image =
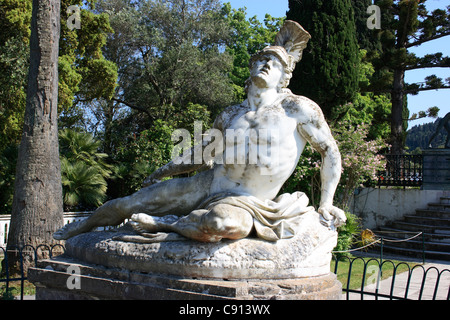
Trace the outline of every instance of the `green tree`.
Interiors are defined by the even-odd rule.
[[[233,98],[231,86],[227,74],[231,67],[231,57],[222,51],[229,34],[229,28],[221,15],[219,1],[201,0],[184,1],[180,0],[165,0],[132,2],[124,0],[110,2],[102,0],[97,7],[98,12],[108,12],[117,33],[108,39],[105,55],[118,63],[120,74],[118,88],[112,100],[145,115],[150,123],[156,119],[168,120],[172,112],[177,112],[190,102],[203,105],[216,112],[231,102]],[[125,45],[122,51],[112,51],[120,44]]]
[[[373,0],[352,0],[351,2],[355,15],[356,34],[358,43],[360,49],[368,51],[369,57],[372,53],[381,49],[380,41],[379,40],[375,33],[375,30],[372,30],[367,27],[367,22],[369,15],[367,12],[368,7],[373,4]]]
[[[0,34],[0,153],[10,145],[18,145],[21,137],[26,97],[26,86],[29,63],[29,44],[31,17],[31,8],[32,1],[12,0],[0,0],[0,28],[2,31]]]
[[[108,155],[105,153],[100,152],[101,141],[95,139],[92,134],[85,132],[79,132],[75,130],[67,129],[59,131],[59,137],[60,153],[70,161],[76,162],[81,161],[85,163],[90,167],[94,167],[104,178],[109,178],[112,172],[111,169],[111,165],[106,162]]]
[[[287,15],[287,19],[299,22],[312,36],[303,54],[302,61],[297,64],[290,87],[293,92],[310,98],[320,105],[327,119],[334,119],[347,111],[343,106],[352,101],[358,89],[359,65],[359,51],[356,37],[354,13],[350,0],[338,0],[334,1],[322,0],[290,0]]]
[[[14,184],[18,149],[15,144],[9,144],[3,151],[0,155],[0,214],[11,212],[14,189]]]
[[[65,210],[82,209],[91,209],[101,205],[106,198],[107,184],[107,179],[112,177],[113,167],[106,162],[108,155],[99,151],[101,145],[101,141],[94,139],[91,133],[83,132],[79,132],[74,130],[66,129],[59,132],[59,140],[61,159],[61,171]]]
[[[61,0],[61,31],[58,70],[59,77],[58,110],[68,113],[71,107],[79,101],[88,101],[101,97],[110,97],[114,90],[117,77],[117,71],[114,64],[104,59],[100,48],[105,44],[107,34],[111,32],[107,14],[97,15],[87,9],[83,8],[83,0]],[[29,64],[29,43],[32,0],[0,0],[0,13],[2,17],[0,24],[1,31],[0,40],[0,141],[19,142],[23,123],[23,115],[25,111],[25,97],[27,82],[27,75]],[[71,13],[67,11],[68,6],[77,5],[81,10],[81,29],[68,30],[66,22]],[[93,6],[96,0],[84,1],[88,7]],[[60,125],[64,125],[66,119],[64,117]],[[4,142],[0,146],[6,146]]]
[[[90,104],[90,109],[101,129],[96,135],[104,141],[103,150],[111,155],[111,160],[119,167],[117,180],[111,183],[108,193],[113,197],[129,194],[141,186],[142,179],[162,164],[170,160],[170,153],[165,152],[173,143],[166,129],[184,128],[191,130],[195,120],[201,120],[205,127],[211,125],[211,118],[234,100],[233,89],[228,75],[232,67],[231,55],[224,50],[229,37],[230,27],[222,14],[220,2],[207,0],[184,1],[178,0],[139,1],[121,0],[102,0],[97,2],[95,12],[107,14],[114,33],[109,34],[103,55],[118,66],[118,84],[111,99],[99,99]]]
[[[378,36],[381,42],[382,48],[379,54],[373,61],[374,65],[377,70],[376,76],[372,82],[372,91],[380,93],[390,93],[392,105],[391,116],[391,134],[390,143],[392,144],[391,153],[400,155],[404,149],[404,141],[407,122],[404,120],[409,118],[406,108],[406,94],[416,94],[421,91],[450,88],[449,79],[443,80],[433,75],[427,76],[423,83],[406,84],[404,80],[405,72],[411,70],[440,67],[450,67],[450,58],[444,56],[439,52],[419,57],[409,51],[413,47],[419,46],[430,41],[450,35],[450,6],[445,9],[437,9],[432,12],[428,12],[425,6],[426,0],[419,1],[413,0],[382,0],[374,2],[381,8],[382,29],[378,31]]]
[[[273,44],[276,35],[285,20],[284,18],[275,18],[266,13],[263,25],[255,16],[246,19],[246,8],[232,9],[230,3],[225,3],[222,9],[222,13],[227,21],[231,28],[231,36],[227,45],[226,50],[233,58],[233,68],[230,75],[235,91],[235,98],[238,102],[245,100],[245,82],[250,75],[249,70],[249,62],[251,55],[255,54],[266,46]]]
[[[106,181],[103,176],[99,173],[95,167],[91,167],[82,161],[72,162],[65,158],[61,158],[62,183],[63,189],[63,198],[65,211],[91,209],[102,205],[106,197],[107,185]]]
[[[117,79],[117,67],[113,62],[106,60],[102,53],[102,47],[106,44],[107,36],[114,31],[110,26],[108,14],[103,13],[97,14],[92,11],[97,0],[88,0],[86,9],[82,8],[83,0],[63,0],[61,6],[61,36],[59,64],[59,110],[69,111],[72,106],[80,102],[84,102],[99,98],[109,98],[113,95]],[[73,12],[67,10],[69,6],[78,6],[80,9],[80,29],[76,29],[70,30],[65,22],[69,19],[69,15]]]
[[[391,110],[391,104],[389,96],[385,94],[376,94],[366,90],[370,86],[372,77],[375,71],[374,66],[366,59],[367,54],[367,50],[360,50],[359,89],[356,93],[354,99],[345,106],[346,112],[342,117],[353,125],[369,125],[369,129],[368,136],[369,140],[374,140],[380,138],[387,140],[390,134],[389,118]]]
[[[126,144],[121,144],[117,149],[114,159],[117,164],[116,178],[110,185],[109,195],[113,198],[122,197],[139,190],[142,186],[143,180],[151,174],[156,169],[170,161],[172,148],[171,133],[177,128],[160,119],[155,121],[151,130],[144,130],[138,134],[128,138]]]
[[[87,9],[82,8],[83,0],[62,0],[60,13],[61,21],[59,47],[58,76],[58,110],[60,114],[58,123],[60,127],[72,127],[81,119],[79,101],[87,102],[99,97],[109,97],[114,89],[117,76],[116,67],[110,62],[105,60],[101,52],[101,47],[105,44],[107,34],[112,31],[109,24],[107,15],[95,15]],[[18,146],[21,138],[25,112],[28,68],[30,64],[30,55],[29,46],[32,6],[32,0],[0,0],[0,27],[2,31],[0,35],[0,157],[7,157],[11,159],[10,152]],[[69,5],[78,5],[81,9],[81,29],[68,30],[66,21],[69,16],[67,9]],[[0,177],[0,184],[8,194],[4,194],[4,199],[11,199],[9,186],[14,182],[15,165],[10,164]],[[94,0],[84,2],[90,6],[94,5]],[[11,207],[11,201],[6,202],[6,209]]]

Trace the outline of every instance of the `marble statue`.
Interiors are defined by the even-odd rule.
[[[447,136],[446,141],[444,145],[444,148],[450,148],[450,143],[449,145],[450,139],[450,112],[446,114],[443,119],[441,119],[436,130],[429,140],[428,144],[431,149],[431,143],[434,139],[440,132],[444,127],[447,132]]]
[[[222,151],[227,161],[199,164],[175,159],[157,170],[144,181],[144,188],[129,196],[109,201],[99,208],[87,219],[69,224],[56,232],[53,238],[61,240],[70,238],[100,226],[117,225],[128,219],[140,235],[137,241],[152,242],[191,239],[203,242],[217,242],[223,239],[244,239],[254,231],[258,237],[268,241],[275,241],[294,237],[301,216],[315,209],[308,205],[308,199],[303,192],[278,195],[280,189],[293,172],[306,144],[310,143],[322,156],[321,179],[321,201],[318,210],[321,224],[333,229],[345,223],[345,213],[333,205],[333,198],[341,173],[341,160],[338,148],[319,106],[308,98],[295,95],[287,88],[296,63],[300,61],[310,35],[296,22],[286,21],[277,36],[273,46],[268,46],[250,59],[250,77],[246,84],[247,98],[243,103],[226,108],[214,122],[214,128],[221,131],[226,139],[227,135],[237,131],[249,137],[226,144]],[[247,153],[256,149],[256,161],[229,161],[229,155],[237,148],[242,146]],[[195,171],[193,176],[159,181],[163,178]],[[268,138],[261,132],[277,132]],[[261,153],[263,145],[268,152]],[[206,142],[202,148],[209,147]]]

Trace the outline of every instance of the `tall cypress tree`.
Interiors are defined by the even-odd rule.
[[[355,14],[356,36],[360,49],[366,50],[369,55],[375,54],[374,50],[375,51],[379,51],[381,48],[379,37],[377,37],[377,30],[369,29],[367,26],[367,22],[369,15],[367,12],[368,7],[372,5],[373,0],[350,0]]]
[[[320,105],[326,117],[331,120],[336,118],[345,111],[345,107],[341,107],[352,100],[358,89],[359,60],[354,15],[351,0],[289,0],[289,10],[287,14],[287,19],[296,21],[302,25],[312,36],[304,53],[302,61],[296,66],[290,88],[293,92],[310,98]]]

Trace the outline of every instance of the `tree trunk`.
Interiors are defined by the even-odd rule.
[[[55,231],[63,225],[63,204],[58,139],[57,115],[58,75],[58,58],[60,27],[60,0],[33,0],[30,45],[30,62],[26,106],[23,133],[18,156],[11,221],[8,239],[8,247],[13,249],[29,245],[36,247],[42,244],[51,246],[57,243],[52,236]],[[17,267],[18,257],[12,253],[8,255],[10,267]],[[29,255],[25,260],[33,259]]]
[[[404,149],[403,144],[403,113],[404,81],[404,70],[394,70],[394,80],[391,100],[392,104],[391,119],[391,154],[397,155],[402,154]]]

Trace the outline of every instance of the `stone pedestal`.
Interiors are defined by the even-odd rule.
[[[316,212],[304,213],[297,235],[293,238],[270,242],[255,238],[249,238],[238,240],[223,240],[217,243],[202,243],[194,241],[183,241],[152,243],[138,243],[114,240],[121,236],[130,234],[131,230],[126,227],[113,231],[93,232],[79,235],[66,241],[66,251],[64,255],[55,259],[40,261],[39,267],[29,269],[29,280],[37,286],[36,299],[292,299],[339,299],[341,295],[341,285],[330,271],[331,250],[336,246],[337,232],[322,225]]]
[[[116,269],[106,268],[102,266],[83,263],[67,257],[61,257],[50,260],[40,261],[38,268],[30,268],[29,273],[29,278],[36,286],[36,300],[174,300],[314,300],[337,300],[341,298],[341,284],[336,280],[336,276],[331,273],[321,276],[304,278],[277,280],[240,280],[196,279],[157,274],[152,274]],[[73,274],[74,270],[78,270],[80,274]]]

